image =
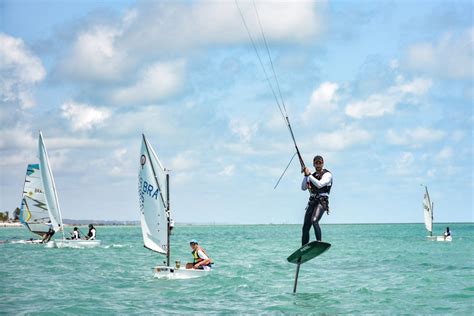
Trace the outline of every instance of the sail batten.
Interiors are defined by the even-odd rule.
[[[168,256],[169,251],[168,230],[169,212],[167,198],[167,172],[159,160],[154,150],[143,135],[140,157],[138,189],[139,201],[140,208],[142,233],[145,247],[151,250]]]

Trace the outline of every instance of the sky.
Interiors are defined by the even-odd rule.
[[[141,137],[144,132],[165,167],[170,169],[171,210],[175,223],[279,224],[302,223],[309,194],[300,190],[302,175],[296,158],[275,190],[274,185],[296,150],[269,86],[277,78],[298,146],[308,167],[315,155],[322,155],[335,180],[330,197],[330,215],[323,216],[322,223],[399,223],[423,221],[423,185],[427,185],[434,205],[435,222],[473,222],[473,132],[474,26],[472,1],[307,1],[242,1],[210,1],[54,0],[0,0],[0,211],[13,211],[20,203],[27,163],[38,163],[38,131],[43,131],[64,219],[139,220],[137,187]],[[238,6],[262,60],[264,72],[244,26]],[[258,15],[271,56],[269,60],[259,25]],[[277,77],[272,75],[272,63]]]

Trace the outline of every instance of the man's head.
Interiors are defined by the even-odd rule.
[[[91,224],[89,224],[89,228],[93,228],[93,225]]]
[[[76,227],[74,227],[74,231],[77,231],[79,229]]]
[[[195,249],[198,245],[198,241],[195,239],[191,239],[193,240],[189,240],[191,241],[189,242],[192,249]]]
[[[316,169],[317,173],[318,172],[322,171],[324,164],[324,160],[322,156],[318,155],[314,157],[313,161],[313,165]]]

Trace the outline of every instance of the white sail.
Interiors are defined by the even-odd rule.
[[[430,199],[428,191],[426,186],[425,185],[425,190],[423,202],[424,212],[424,220],[426,229],[430,232],[430,236],[432,235],[433,217],[433,205]]]
[[[60,209],[55,185],[53,175],[51,169],[47,152],[46,148],[43,141],[42,133],[40,131],[39,136],[39,154],[40,168],[41,178],[43,186],[46,199],[47,208],[50,216],[51,223],[55,231],[58,231],[62,229],[62,221]]]
[[[47,207],[43,185],[41,179],[40,168],[40,164],[29,164],[27,168],[19,217],[21,222],[32,232],[42,236],[48,231],[49,227],[47,223],[50,222],[50,216]]]
[[[168,194],[167,196],[168,182],[167,172],[163,167],[156,154],[146,139],[143,135],[140,157],[138,191],[141,216],[141,224],[144,243],[144,247],[163,254],[168,254],[168,231],[169,227],[168,216]]]

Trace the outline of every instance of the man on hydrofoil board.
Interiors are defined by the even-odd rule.
[[[306,209],[302,231],[302,246],[308,243],[310,238],[309,233],[312,225],[315,232],[316,240],[321,242],[322,238],[321,230],[319,223],[325,211],[329,214],[329,203],[328,199],[332,184],[332,175],[330,171],[323,168],[324,164],[324,160],[322,156],[318,155],[313,158],[313,165],[316,170],[313,174],[306,166],[304,169],[304,176],[301,187],[303,191],[309,190],[310,194],[309,200]]]

